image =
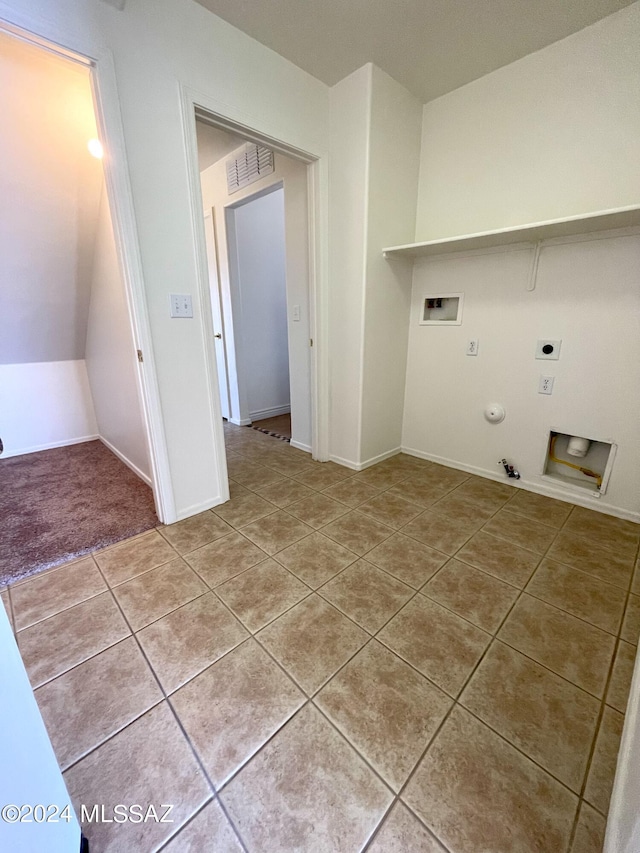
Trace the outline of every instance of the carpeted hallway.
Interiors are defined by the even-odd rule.
[[[98,440],[0,460],[0,516],[3,520],[0,542],[0,585],[7,585],[44,569],[52,567],[155,527],[158,522],[155,512],[152,490]]]

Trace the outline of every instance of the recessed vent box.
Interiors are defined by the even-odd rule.
[[[463,293],[449,293],[445,294],[429,294],[424,296],[420,319],[420,325],[461,325],[462,321]]]
[[[579,436],[573,436],[552,430],[549,435],[543,475],[567,487],[593,492],[596,497],[605,493],[607,487],[617,448],[615,443]]]

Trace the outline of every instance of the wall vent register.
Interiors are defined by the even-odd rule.
[[[226,164],[228,193],[232,194],[240,189],[253,183],[261,178],[274,172],[274,155],[273,151],[263,146],[252,143],[247,143],[236,157],[227,160]]]

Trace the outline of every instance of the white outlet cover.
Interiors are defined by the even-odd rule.
[[[466,355],[471,356],[477,356],[479,347],[479,339],[472,339],[468,341],[466,351]]]
[[[553,393],[554,377],[546,376],[540,376],[539,383],[538,393],[541,394],[550,395]]]
[[[559,360],[562,340],[556,340],[544,339],[537,341],[535,359],[551,360]]]

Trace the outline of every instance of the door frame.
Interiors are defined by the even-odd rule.
[[[151,471],[151,483],[157,515],[161,522],[168,523],[177,520],[165,433],[145,295],[144,280],[137,231],[113,57],[110,51],[100,49],[89,52],[64,46],[53,40],[56,36],[55,31],[50,35],[29,30],[0,16],[0,31],[67,60],[75,61],[89,70],[97,129],[107,155],[102,162],[120,272],[125,292],[129,320],[135,349],[142,353],[143,362],[138,361],[136,374],[138,391]],[[38,29],[47,28],[42,21]]]
[[[229,420],[231,412],[231,403],[229,366],[228,362],[229,356],[229,348],[227,344],[227,331],[223,306],[220,275],[218,235],[216,222],[215,207],[205,211],[203,217],[205,221],[205,239],[211,250],[211,256],[207,253],[209,280],[209,286],[212,302],[217,301],[218,309],[217,314],[220,318],[220,327],[219,332],[215,332],[215,320],[214,324],[214,337],[221,335],[216,349],[223,352],[223,371],[220,370],[221,365],[216,362],[218,377],[218,387],[220,388],[220,375],[224,376],[225,390],[220,392],[227,398],[222,400],[221,409],[223,416]],[[224,414],[226,408],[227,415]]]
[[[329,392],[328,325],[329,292],[328,277],[328,154],[325,150],[307,151],[270,132],[268,116],[248,118],[231,107],[185,85],[180,85],[180,94],[183,128],[189,180],[189,196],[195,245],[199,294],[203,307],[203,328],[207,361],[209,405],[214,421],[214,443],[220,471],[224,473],[225,482],[220,482],[221,494],[228,488],[226,480],[226,456],[219,398],[213,390],[217,388],[215,353],[207,268],[202,199],[197,151],[196,117],[218,128],[266,146],[275,151],[305,163],[307,167],[309,262],[310,378],[312,457],[320,461],[329,460]]]

